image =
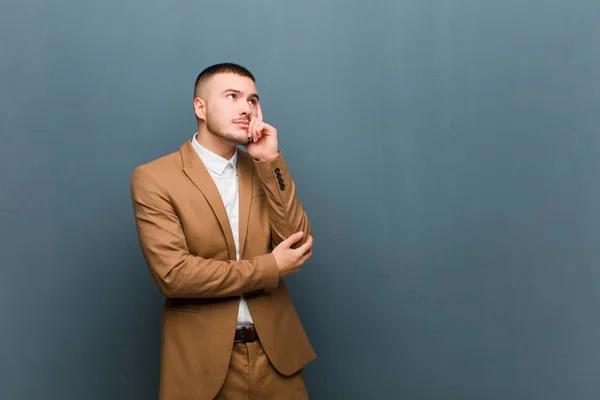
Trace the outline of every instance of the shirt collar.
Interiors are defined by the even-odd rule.
[[[237,147],[230,161],[210,151],[199,144],[196,138],[197,133],[193,135],[192,141],[192,145],[195,150],[202,161],[206,167],[206,168],[219,175],[222,175],[228,165],[231,164],[234,171],[237,171],[237,158],[238,154]]]

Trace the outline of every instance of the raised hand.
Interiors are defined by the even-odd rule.
[[[272,126],[263,121],[263,116],[261,107],[258,101],[256,105],[255,115],[252,115],[248,128],[248,137],[250,142],[245,146],[249,154],[256,159],[263,161],[275,158],[279,154],[278,145],[277,130]]]

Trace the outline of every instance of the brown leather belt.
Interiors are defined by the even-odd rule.
[[[255,341],[259,338],[258,337],[257,333],[254,327],[250,327],[252,328],[247,328],[237,329],[235,333],[234,343],[242,343]]]

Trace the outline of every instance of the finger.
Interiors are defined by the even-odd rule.
[[[253,118],[251,118],[250,121],[248,128],[248,137],[253,139],[254,143],[255,141],[253,134],[253,131],[255,123],[255,119]]]
[[[312,235],[311,235],[304,244],[297,248],[296,250],[298,253],[303,255],[304,254],[311,250],[313,243],[313,239]]]
[[[258,121],[256,125],[256,132],[257,140],[261,138],[262,136],[262,132],[264,129],[264,123],[260,121]]]
[[[275,128],[267,123],[263,122],[262,129],[262,136],[274,137],[276,138],[277,136],[277,132]]]
[[[263,122],[262,125],[263,131],[265,134],[266,135],[271,135],[271,134],[275,129],[274,127],[265,122]]]
[[[312,248],[311,250],[301,257],[299,261],[299,265],[302,265],[312,257]]]
[[[261,107],[260,102],[257,102],[256,105],[256,112],[257,118],[261,121],[263,120],[263,116]]]
[[[257,142],[257,139],[255,131],[256,131],[256,127],[259,121],[254,117],[251,118],[251,123],[249,131],[250,136],[253,138],[254,142]]]
[[[260,121],[255,119],[255,124],[254,122],[252,134],[255,142],[257,142],[258,141],[258,137],[257,132],[258,126],[260,123]]]
[[[298,232],[293,234],[283,241],[281,244],[285,244],[287,247],[291,247],[293,244],[298,242],[303,236],[303,232]]]

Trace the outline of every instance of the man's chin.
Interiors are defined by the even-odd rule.
[[[231,131],[223,131],[214,127],[209,124],[208,127],[208,131],[212,134],[232,144],[239,145],[244,145],[248,144],[247,130],[241,130],[233,132]]]
[[[227,136],[226,140],[233,144],[240,145],[244,145],[248,144],[248,137],[244,136],[232,135],[228,137]]]

